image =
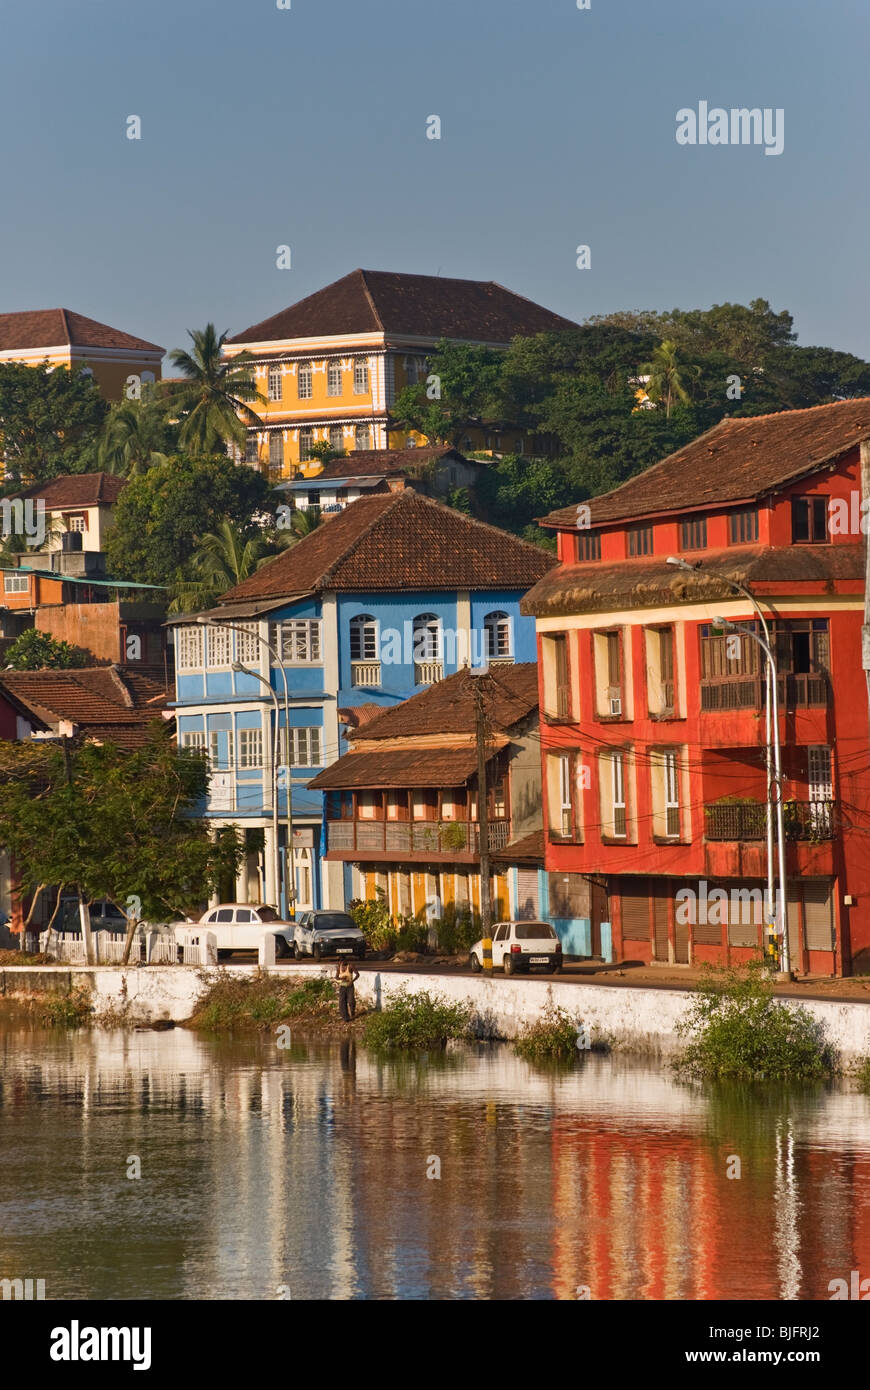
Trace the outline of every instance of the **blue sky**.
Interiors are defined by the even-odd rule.
[[[290,11],[261,0],[7,0],[0,51],[0,133],[3,175],[0,310],[69,307],[172,348],[186,343],[186,330],[213,318],[219,330],[240,330],[358,266],[497,280],[573,319],[621,308],[699,307],[760,296],[794,313],[801,343],[821,343],[870,357],[866,262],[868,214],[866,71],[870,10],[864,0],[594,0],[585,12],[572,0],[293,0]],[[759,147],[679,147],[674,114],[702,100],[712,105],[784,108],[785,152],[772,158]],[[426,117],[441,116],[442,140],[426,140]],[[292,270],[275,268],[279,244],[292,247]],[[575,247],[591,246],[591,270],[576,269]],[[126,139],[126,118],[141,116],[142,140]]]

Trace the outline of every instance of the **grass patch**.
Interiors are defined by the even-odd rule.
[[[81,987],[66,994],[53,994],[39,1000],[38,1006],[41,1022],[55,1027],[78,1028],[85,1026],[91,1022],[92,1012],[92,1005],[89,992]]]
[[[866,1095],[870,1095],[870,1056],[865,1056],[855,1063],[850,1072],[851,1075],[855,1081],[859,1091]]]
[[[221,974],[199,1001],[191,1020],[192,1026],[210,1031],[261,1031],[282,1020],[323,1021],[336,1015],[336,993],[331,981],[322,977],[301,981],[281,978],[259,971],[251,977],[242,978]]]
[[[450,1003],[425,991],[409,995],[403,990],[383,1009],[366,1017],[365,1042],[376,1050],[387,1050],[392,1048],[430,1050],[445,1046],[448,1040],[463,1040],[472,1038],[473,1009],[469,1003]]]
[[[524,1026],[513,1045],[515,1052],[527,1061],[553,1060],[566,1061],[575,1059],[580,1053],[578,1045],[581,1024],[579,1018],[563,1008],[550,1005],[540,1018]]]
[[[55,959],[52,955],[40,952],[34,953],[23,952],[17,949],[1,949],[0,954],[0,967],[41,965],[55,963]]]
[[[688,1075],[703,1079],[720,1078],[751,1081],[804,1081],[829,1079],[835,1069],[835,1058],[823,1024],[801,1006],[788,1006],[774,1000],[772,982],[762,962],[753,962],[745,968],[727,970],[710,966],[696,993],[689,1015],[677,1027],[677,1032],[689,1041],[676,1067]]]

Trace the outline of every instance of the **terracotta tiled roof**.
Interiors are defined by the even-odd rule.
[[[475,728],[475,683],[482,679],[483,702],[489,723],[497,730],[507,730],[538,708],[538,668],[534,662],[495,667],[489,678],[482,678],[463,670],[431,686],[367,722],[354,742],[359,746],[365,741],[419,735],[473,733]]]
[[[592,525],[689,508],[721,506],[766,495],[857,446],[861,440],[870,438],[870,397],[803,409],[786,411],[764,416],[727,418],[682,449],[589,503]],[[547,526],[577,528],[577,506],[570,506],[554,511],[542,520]]]
[[[544,833],[542,829],[530,833],[519,839],[510,843],[502,849],[493,852],[492,858],[502,863],[513,864],[519,863],[530,864],[544,863]]]
[[[83,735],[101,741],[111,741],[127,747],[140,746],[145,740],[147,729],[154,719],[160,719],[168,697],[165,685],[129,668],[107,666],[70,670],[0,671],[0,692],[7,691],[49,725],[62,721],[75,724]]]
[[[164,348],[71,311],[62,308],[46,310],[0,313],[0,351],[26,350],[70,345],[80,347],[109,348],[164,353]]]
[[[42,499],[47,510],[95,505],[100,503],[110,505],[115,504],[127,481],[116,475],[103,472],[81,474],[60,476],[25,490],[19,495],[33,499]]]
[[[330,460],[319,473],[306,480],[314,486],[333,479],[384,476],[416,471],[436,460],[447,458],[463,463],[474,462],[466,459],[458,450],[444,446],[422,446],[415,448],[391,450],[353,451],[347,457]]]
[[[358,499],[221,597],[226,601],[278,597],[325,590],[376,591],[528,588],[557,563],[556,556],[408,489],[395,492]]]
[[[443,337],[468,341],[507,344],[514,336],[573,329],[578,325],[493,282],[358,269],[286,309],[227,340],[236,344],[364,333],[385,332],[438,340]]]
[[[761,592],[767,586],[802,583],[832,591],[836,583],[852,582],[860,590],[864,572],[864,548],[861,543],[773,548],[743,547],[706,553],[701,567],[690,574],[667,565],[663,556],[617,562],[567,564],[543,577],[520,601],[523,613],[538,616],[626,608],[654,607],[684,602],[714,602],[734,597],[734,590],[722,579],[726,575]]]
[[[340,720],[347,726],[346,737],[350,736],[350,731],[360,728],[373,719],[378,717],[384,713],[384,706],[373,702],[367,702],[359,705],[345,708],[338,710]]]
[[[403,748],[390,750],[346,753],[308,783],[309,789],[324,789],[450,786],[461,785],[477,771],[477,754],[474,748],[457,749]]]

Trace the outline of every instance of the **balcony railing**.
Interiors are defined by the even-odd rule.
[[[731,841],[764,840],[767,833],[767,803],[753,802],[732,802],[705,805],[705,836],[709,841]],[[838,820],[836,802],[832,800],[804,801],[785,800],[783,808],[784,829],[787,840],[818,842],[833,839],[836,833]]]
[[[381,665],[379,661],[351,661],[351,685],[362,687],[378,687],[381,683]]]
[[[444,667],[442,660],[415,661],[415,685],[426,686],[440,682],[443,678]]]
[[[337,852],[356,852],[363,855],[368,852],[392,853],[400,857],[431,854],[479,854],[480,846],[479,825],[475,822],[455,822],[349,820],[330,820],[327,825],[328,849]],[[506,820],[490,820],[488,837],[490,850],[503,849],[509,841],[510,821]]]
[[[766,681],[759,676],[701,680],[701,711],[726,711],[740,709],[763,709],[766,695]],[[780,709],[792,709],[802,707],[826,707],[828,703],[828,680],[824,674],[816,673],[781,674],[778,678],[778,696]]]

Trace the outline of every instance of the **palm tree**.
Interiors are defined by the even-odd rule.
[[[221,594],[248,578],[281,550],[293,544],[298,537],[289,532],[250,534],[225,518],[214,532],[204,534],[197,543],[191,563],[192,580],[179,576],[171,587],[172,598],[168,611],[177,613],[192,612],[212,605]]]
[[[204,330],[189,331],[194,351],[173,350],[169,356],[173,365],[187,380],[175,384],[170,397],[180,419],[179,441],[183,449],[198,454],[223,451],[227,442],[242,446],[246,437],[246,424],[259,424],[259,418],[248,403],[254,401],[265,403],[266,399],[259,391],[250,364],[253,360],[248,352],[243,352],[230,359],[222,358],[222,349],[227,337],[226,332],[218,337],[213,323],[208,323]]]
[[[279,531],[278,536],[286,535],[287,539],[280,543],[285,547],[292,544],[308,535],[322,523],[321,511],[319,507],[310,507],[306,508],[294,508],[291,514],[289,526],[286,531]]]
[[[174,431],[166,417],[167,403],[150,388],[140,401],[123,401],[113,404],[104,424],[98,447],[98,463],[104,471],[126,477],[138,475],[153,465],[164,462],[174,447]]]
[[[685,405],[690,401],[691,395],[684,378],[688,376],[697,378],[700,373],[700,367],[680,362],[678,358],[678,349],[675,341],[665,339],[654,349],[651,361],[641,368],[642,373],[649,376],[646,391],[649,399],[658,403],[666,402],[666,417],[668,420],[674,397]]]

